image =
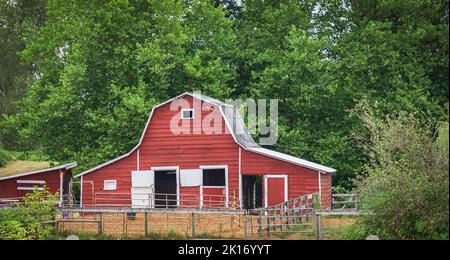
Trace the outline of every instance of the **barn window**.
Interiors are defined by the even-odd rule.
[[[225,169],[203,169],[203,186],[214,187],[224,187],[226,186],[225,177]]]
[[[194,117],[194,110],[192,109],[183,109],[181,112],[181,118],[184,119],[193,119]]]
[[[115,180],[105,180],[104,183],[104,190],[116,190],[117,188],[117,181]]]

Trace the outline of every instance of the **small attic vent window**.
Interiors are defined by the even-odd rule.
[[[181,118],[184,119],[193,119],[194,117],[194,110],[192,109],[183,109],[181,112]]]

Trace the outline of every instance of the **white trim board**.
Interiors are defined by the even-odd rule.
[[[284,201],[288,201],[288,175],[284,174],[271,174],[267,175],[264,175],[264,204],[266,209],[268,206],[268,179],[271,178],[283,178],[284,180]]]
[[[44,180],[17,180],[16,183],[19,184],[42,184],[40,185],[46,184],[46,181]]]
[[[42,187],[17,187],[17,190],[26,191],[32,191],[36,188],[40,191],[44,190],[44,188]]]
[[[63,193],[64,193],[63,189],[64,175],[64,171],[61,171],[60,169],[60,177],[59,175],[60,182],[59,197],[60,197],[59,200],[59,207],[62,207],[63,205]]]

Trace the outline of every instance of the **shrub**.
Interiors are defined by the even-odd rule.
[[[364,239],[370,234],[376,235],[383,239],[448,239],[449,227],[449,164],[448,121],[439,125],[439,131],[433,131],[433,124],[420,122],[413,115],[401,114],[397,116],[380,119],[375,118],[368,110],[361,115],[369,134],[364,146],[370,158],[366,166],[367,176],[356,182],[357,190],[363,205],[370,213],[360,218],[347,235],[347,238]]]
[[[55,204],[59,198],[59,194],[51,194],[46,187],[44,190],[35,189],[32,193],[27,194],[23,201],[23,205],[19,205],[15,208],[0,210],[0,240],[12,239],[17,240],[25,240],[37,238],[40,239],[44,239],[49,236],[54,227],[41,225],[41,222],[52,220],[54,220],[56,216],[56,211]]]

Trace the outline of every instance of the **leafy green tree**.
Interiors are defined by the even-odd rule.
[[[338,168],[338,174],[334,176],[336,184],[347,188],[351,187],[351,178],[362,169],[359,153],[349,136],[355,120],[349,116],[348,110],[354,103],[342,102],[348,99],[352,101],[352,97],[346,97],[338,91],[340,87],[333,72],[339,65],[337,60],[331,58],[331,49],[335,47],[335,42],[343,28],[348,25],[342,21],[340,26],[329,27],[330,21],[337,21],[337,16],[347,15],[337,2],[317,1],[254,1],[244,1],[236,27],[240,50],[237,56],[238,83],[240,94],[261,98],[279,98],[280,136],[278,145],[273,148],[307,159]]]
[[[24,49],[26,44],[32,37],[32,32],[41,26],[46,18],[46,6],[47,0],[23,0],[11,1],[1,0],[0,3],[0,93],[0,119],[3,114],[14,114],[17,110],[15,102],[21,98],[24,94],[32,77],[31,68],[30,64],[22,64],[16,53]]]
[[[402,113],[397,116],[388,116],[384,119],[378,119],[369,108],[363,107],[361,117],[368,132],[368,137],[361,139],[364,147],[370,159],[365,167],[367,176],[357,181],[357,190],[363,206],[370,213],[360,218],[351,231],[349,237],[363,239],[369,234],[377,235],[382,239],[448,239],[449,227],[449,128],[448,122],[440,124],[437,133],[433,129],[433,122],[422,123],[410,114]]]
[[[240,49],[236,57],[238,93],[245,95],[264,98],[278,98],[280,106],[280,141],[276,149],[308,159],[336,167],[339,171],[334,177],[334,184],[348,189],[352,187],[352,179],[362,171],[362,164],[368,159],[350,134],[355,131],[364,131],[360,119],[350,112],[361,100],[366,99],[373,103],[378,115],[396,113],[401,110],[416,113],[421,117],[442,120],[446,117],[448,98],[448,3],[444,1],[355,1],[347,0],[325,1],[268,1],[250,0],[243,2],[236,24],[236,28]]]
[[[156,103],[186,91],[199,90],[219,98],[227,97],[234,87],[228,83],[235,76],[231,61],[235,38],[231,23],[226,17],[222,7],[215,7],[211,1],[100,1],[62,1],[54,0],[49,2],[47,21],[35,38],[21,54],[25,62],[32,63],[39,78],[34,81],[22,103],[23,108],[16,118],[20,143],[23,148],[46,154],[55,160],[77,160],[82,166],[77,170],[82,170],[125,152],[135,145],[151,108]]]

